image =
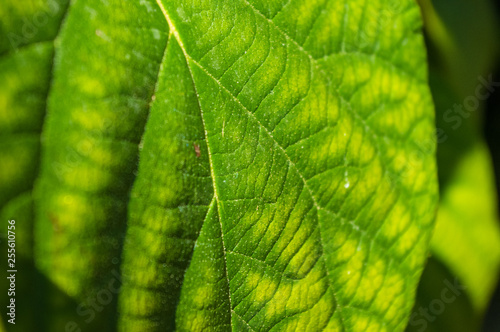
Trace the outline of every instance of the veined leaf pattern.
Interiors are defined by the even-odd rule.
[[[82,328],[105,326],[125,331],[203,330],[296,331],[401,331],[405,328],[425,258],[438,200],[433,138],[434,114],[428,85],[419,9],[413,1],[257,0],[152,1],[73,0],[60,35],[56,38],[55,61],[43,134],[42,161],[35,192],[35,261],[44,276],[58,289],[45,292],[50,328],[63,328],[72,319]],[[107,290],[121,270],[122,291],[94,317],[80,310]]]

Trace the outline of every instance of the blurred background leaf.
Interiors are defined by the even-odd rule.
[[[493,2],[486,0],[420,0],[425,25],[430,65],[430,83],[436,107],[436,119],[438,143],[438,163],[441,198],[436,227],[431,246],[431,256],[419,286],[416,304],[407,331],[479,331],[497,281],[500,262],[500,237],[495,176],[490,153],[487,147],[483,131],[485,100],[498,88],[484,83],[493,79],[493,73],[499,54],[498,23]],[[449,295],[449,283],[455,286],[455,282],[465,289],[451,301],[445,302],[450,296],[443,298],[443,293]]]
[[[41,319],[39,307],[35,307],[32,303],[39,303],[40,295],[40,287],[34,286],[47,282],[35,270],[33,258],[33,209],[31,192],[37,175],[40,155],[40,139],[45,113],[54,55],[54,42],[68,4],[68,0],[25,0],[21,1],[2,1],[0,7],[0,112],[0,164],[3,168],[0,172],[0,218],[5,226],[7,220],[16,220],[16,262],[20,272],[16,278],[16,324],[5,325],[10,317],[3,315],[0,327],[0,332],[8,328],[9,331],[35,331],[39,328],[38,323]],[[5,277],[0,280],[1,291],[0,304],[4,309],[9,304],[10,298],[5,290],[9,289],[9,281]],[[0,251],[6,254],[7,250],[6,227],[0,229]],[[2,268],[7,271],[7,259],[2,261]]]

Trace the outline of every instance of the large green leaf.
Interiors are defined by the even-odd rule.
[[[38,268],[50,284],[44,288],[45,327],[49,330],[96,327],[103,330],[145,331],[154,330],[276,330],[401,331],[405,327],[427,251],[437,200],[437,187],[433,136],[434,116],[427,78],[419,9],[413,1],[246,1],[119,1],[73,1],[55,48],[55,63],[43,133],[41,170],[36,184],[35,259]],[[118,283],[123,282],[118,302],[118,322],[114,322]]]

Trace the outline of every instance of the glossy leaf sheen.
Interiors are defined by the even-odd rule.
[[[434,145],[420,143],[432,141],[434,118],[427,78],[419,9],[413,1],[239,0],[216,1],[144,0],[136,2],[76,0],[71,5],[55,49],[56,59],[43,135],[42,166],[36,189],[35,259],[38,267],[70,300],[80,302],[94,297],[113,280],[111,269],[121,269],[123,283],[118,302],[118,328],[123,331],[169,330],[190,331],[283,331],[401,331],[405,327],[427,251],[437,198]],[[69,319],[58,307],[64,300],[50,293],[51,327]]]

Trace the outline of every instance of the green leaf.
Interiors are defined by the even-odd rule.
[[[152,2],[105,2],[94,0],[72,4],[57,42],[54,72],[48,104],[48,115],[44,125],[42,162],[36,190],[35,259],[38,268],[58,291],[47,291],[43,296],[46,306],[46,319],[49,330],[63,330],[73,322],[82,328],[110,330],[115,326],[117,295],[109,291],[119,286],[114,275],[119,275],[122,244],[126,225],[128,194],[133,181],[138,159],[138,148],[166,43],[168,28],[159,9]],[[105,305],[99,304],[98,296],[103,296]]]
[[[431,251],[434,262],[427,266],[418,293],[418,299],[409,327],[417,330],[425,325],[429,331],[464,331],[480,330],[482,318],[498,279],[500,268],[500,234],[494,178],[490,154],[482,137],[483,95],[492,89],[483,83],[490,75],[498,44],[496,36],[498,21],[494,16],[491,3],[485,0],[472,3],[465,1],[436,0],[432,1],[421,1],[429,41],[431,72],[430,84],[436,106],[437,126],[441,132],[441,141],[438,147],[438,163],[441,197],[435,230],[431,243]],[[420,308],[429,309],[432,302],[440,299],[445,288],[442,281],[446,279],[461,284],[465,289],[456,301],[446,304],[444,313],[431,312],[432,320],[424,320]],[[470,107],[471,100],[478,102],[475,109]],[[467,316],[467,322],[456,318]],[[462,108],[462,112],[457,112],[458,107]]]
[[[485,309],[498,279],[498,273],[500,266],[500,233],[496,208],[496,195],[494,185],[491,177],[493,173],[488,150],[484,144],[479,143],[460,161],[453,179],[443,195],[438,214],[436,228],[431,247],[436,257],[446,262],[461,279],[467,288],[474,306],[481,312]]]
[[[433,106],[428,86],[419,8],[411,1],[249,1],[150,1],[129,2],[88,0],[72,2],[55,47],[55,59],[43,132],[41,168],[35,189],[35,263],[48,282],[42,295],[46,330],[91,329],[134,331],[268,330],[401,331],[406,325],[426,255],[437,203]]]
[[[32,298],[37,288],[35,284],[36,276],[33,259],[33,204],[31,194],[33,183],[38,173],[40,153],[40,139],[46,107],[46,101],[49,89],[54,51],[53,40],[56,35],[67,6],[67,0],[54,0],[49,3],[38,0],[27,0],[22,2],[12,1],[2,1],[0,8],[0,215],[2,228],[0,230],[0,252],[7,254],[7,220],[16,220],[16,260],[22,272],[16,278],[16,295],[19,300],[16,306],[17,317],[23,317],[16,321],[16,325],[9,324],[9,331],[34,331],[36,326],[35,317],[37,309],[33,304]],[[0,305],[5,309],[9,303],[8,291],[10,282],[4,277],[0,283],[1,287]],[[8,322],[9,316],[4,316],[2,326]],[[1,265],[7,269],[6,259]]]
[[[409,204],[413,192],[422,192],[415,201],[432,208],[433,171],[430,155],[423,155],[412,175],[391,183],[390,175],[399,175],[401,159],[391,163],[390,159],[407,157],[416,150],[414,140],[431,138],[432,118],[411,106],[407,94],[415,93],[415,98],[428,98],[427,90],[418,77],[389,63],[382,55],[365,53],[340,43],[337,50],[318,50],[288,28],[298,23],[289,12],[298,10],[292,6],[271,20],[253,4],[243,2],[216,9],[210,2],[198,6],[166,3],[162,9],[172,31],[162,67],[170,69],[161,74],[143,141],[139,172],[132,192],[123,269],[126,278],[121,299],[122,330],[139,330],[144,326],[185,330],[222,329],[305,329],[362,330],[366,328],[396,330],[404,327],[406,313],[412,300],[412,284],[424,257],[427,232],[433,208],[420,210]],[[401,121],[400,133],[387,138],[384,128],[407,106],[409,119]],[[382,76],[407,86],[399,96],[390,95],[391,86],[382,84]],[[310,32],[310,40],[324,39],[325,20]],[[409,133],[409,142],[392,151],[392,144]],[[373,109],[387,99],[378,117],[368,118]],[[421,42],[419,35],[409,35],[410,44]],[[197,157],[194,147],[200,146],[201,156]],[[374,90],[371,101],[363,98]],[[326,9],[329,14],[336,13],[333,6]],[[147,254],[137,256],[137,248]],[[159,131],[168,137],[158,139]],[[223,17],[235,19],[228,23]]]

